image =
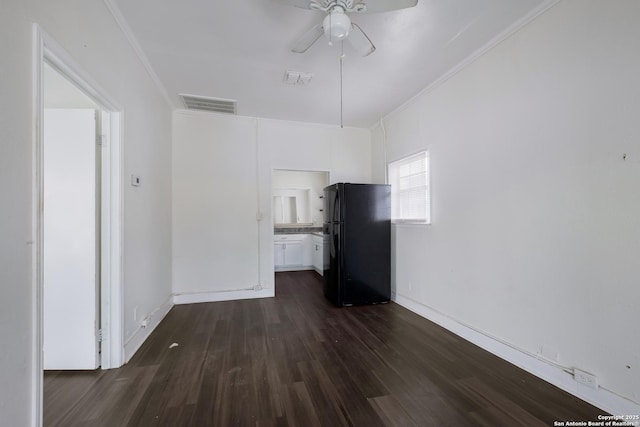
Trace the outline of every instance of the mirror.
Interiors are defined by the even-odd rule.
[[[329,176],[327,172],[281,170],[274,170],[272,177],[272,205],[273,223],[277,226],[321,226],[324,220],[323,209],[323,189],[329,184]]]
[[[273,202],[273,208],[274,224],[312,224],[310,204],[310,195],[311,189],[300,189],[293,188],[289,189],[274,189]]]

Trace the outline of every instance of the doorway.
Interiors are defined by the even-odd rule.
[[[329,183],[329,172],[321,171],[293,170],[274,169],[272,175],[272,214],[275,227],[321,227],[324,221],[323,208],[323,190]]]
[[[45,62],[44,70],[43,175],[44,206],[43,211],[43,362],[45,370],[69,370],[96,369],[101,365],[100,356],[100,265],[101,151],[102,117],[107,117],[96,103],[76,88],[52,67]]]
[[[323,197],[324,189],[329,183],[329,172],[321,171],[289,170],[283,170],[273,169],[272,174],[272,192],[271,209],[273,220],[273,260],[274,272],[312,270],[322,274],[323,270],[323,241],[324,206]]]
[[[35,97],[34,107],[33,186],[33,293],[34,297],[33,346],[34,375],[33,400],[34,425],[42,425],[43,377],[44,369],[95,369],[98,365],[105,369],[120,367],[124,361],[122,321],[122,234],[121,109],[105,93],[59,45],[34,23],[34,62],[33,85]],[[61,358],[68,366],[49,364],[44,352],[52,353],[52,342],[62,347],[79,345],[79,340],[66,341],[67,335],[77,337],[80,332],[88,344],[68,352],[88,363]],[[69,309],[82,294],[84,312]],[[72,218],[69,210],[76,204],[83,206],[73,212],[84,211],[84,216]],[[63,241],[66,253],[56,252],[55,238]],[[80,291],[74,291],[67,282],[84,283]],[[53,320],[50,308],[57,304],[64,309],[53,310]],[[50,287],[56,281],[62,282],[62,288]],[[49,333],[57,328],[61,331],[58,336]]]

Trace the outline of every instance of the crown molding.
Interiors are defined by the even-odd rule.
[[[211,111],[194,110],[181,107],[174,110],[173,114],[207,117],[214,117],[219,119],[240,120],[254,120],[263,123],[275,123],[286,124],[294,126],[300,126],[309,127],[332,130],[347,131],[362,131],[371,132],[372,128],[362,127],[344,126],[342,129],[339,125],[335,125],[323,123],[298,121],[282,119],[234,114],[222,113]]]
[[[130,27],[114,0],[102,0],[114,18],[127,40],[149,75],[169,106],[171,110],[178,108],[172,100],[163,84],[154,70]]]
[[[546,0],[516,21],[506,29],[446,72],[441,76],[423,89],[390,112],[382,117],[376,125],[385,120],[404,110],[415,102],[420,97],[434,90],[443,84],[464,69],[469,66],[479,58],[507,39],[551,8],[563,0]]]

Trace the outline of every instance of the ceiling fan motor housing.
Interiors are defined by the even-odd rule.
[[[345,39],[348,35],[352,26],[350,18],[348,17],[340,7],[336,7],[323,19],[323,27],[325,35],[330,41],[337,41]]]

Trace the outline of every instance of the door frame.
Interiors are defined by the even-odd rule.
[[[66,51],[37,24],[33,24],[33,115],[34,121],[32,155],[32,269],[33,303],[32,322],[33,334],[32,351],[33,381],[33,426],[42,426],[43,390],[43,278],[43,136],[44,94],[43,70],[45,61],[101,107],[102,111],[109,116],[109,139],[102,141],[101,210],[100,214],[101,254],[100,318],[102,330],[102,341],[101,364],[103,370],[122,366],[124,359],[123,326],[122,253],[123,232],[122,197],[122,170],[123,110],[72,58]]]

